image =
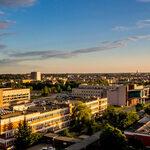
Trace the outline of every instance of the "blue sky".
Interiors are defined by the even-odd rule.
[[[137,70],[145,72],[149,72],[150,64],[149,56],[150,52],[150,0],[72,0],[0,0],[0,73],[24,73],[32,71],[38,71],[51,73],[74,72],[134,72]]]

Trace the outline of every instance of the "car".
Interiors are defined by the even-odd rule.
[[[42,147],[42,149],[40,150],[48,150],[48,148],[46,147]]]
[[[49,147],[42,147],[42,149],[40,150],[57,150],[51,146]]]
[[[55,147],[54,149],[51,145],[49,148],[48,146],[48,150],[55,150]]]

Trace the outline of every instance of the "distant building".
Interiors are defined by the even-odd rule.
[[[109,89],[108,89],[107,93],[108,103],[113,104],[111,105],[126,106],[131,106],[136,104],[137,103],[145,103],[145,99],[149,97],[149,88],[146,88],[142,86],[138,86],[135,84],[131,84],[133,85],[119,85],[113,86]]]
[[[24,79],[23,78],[22,83],[29,83],[33,81],[34,80]]]
[[[28,103],[30,100],[30,89],[19,89],[5,88],[1,88],[0,91],[0,107],[7,107],[15,105]]]
[[[41,81],[41,72],[31,72],[31,79],[38,81]]]
[[[104,86],[94,85],[80,84],[78,88],[73,88],[72,91],[72,96],[77,97],[86,97],[84,98],[89,97],[96,97],[103,98],[107,97],[107,93],[105,88]]]
[[[113,105],[122,106],[131,106],[136,104],[137,103],[145,103],[145,98],[146,100],[149,96],[149,88],[148,88],[141,86],[137,86],[136,84],[126,85],[116,85],[106,86],[94,85],[82,84],[77,88],[73,88],[72,91],[72,96],[75,97],[87,98],[91,97],[100,98],[108,98],[108,103]]]

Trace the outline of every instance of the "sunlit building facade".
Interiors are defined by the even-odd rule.
[[[7,107],[15,105],[28,103],[30,100],[30,89],[19,89],[5,88],[1,88],[0,91],[0,107]]]

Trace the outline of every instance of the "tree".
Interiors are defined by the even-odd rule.
[[[145,108],[145,113],[149,115],[150,115],[150,105]]]
[[[103,117],[102,116],[104,122],[107,123],[108,123],[113,126],[119,128],[120,130],[124,130],[129,126],[133,124],[133,123],[139,119],[139,116],[137,114],[130,112],[126,112],[122,111],[118,113],[114,110],[113,106],[109,106],[107,110],[104,112]]]
[[[128,149],[127,142],[125,135],[123,134],[122,133],[119,129],[113,127],[108,124],[107,123],[103,131],[100,136],[100,146],[102,150],[126,150]]]
[[[103,118],[102,116],[103,120],[104,120],[110,124],[114,126],[115,126],[117,118],[117,115],[115,110],[113,106],[111,105],[110,104],[103,114]]]
[[[69,137],[71,137],[70,132],[69,134],[69,129],[66,129],[62,131],[61,135]]]
[[[67,91],[71,91],[71,86],[69,85],[68,84]]]
[[[137,103],[136,106],[136,111],[139,111],[145,108],[145,104],[143,103]]]
[[[44,89],[44,95],[47,96],[49,95],[49,91],[47,86],[45,86]]]
[[[56,88],[54,87],[51,88],[52,93],[57,93],[58,92]]]
[[[78,101],[77,103],[76,101],[73,111],[73,115],[72,115],[75,125],[74,123],[75,127],[75,128],[79,129],[80,132],[82,128],[82,127],[86,125],[89,125],[91,118],[91,111],[89,107],[84,103],[80,101]]]
[[[41,94],[42,92],[42,96],[48,96],[49,94],[49,90],[47,86],[45,86],[43,90],[42,88]]]
[[[135,136],[133,136],[129,138],[128,141],[129,150],[131,149],[132,150],[145,150],[145,146],[142,141]]]
[[[132,125],[135,121],[139,120],[139,116],[137,114],[130,112],[121,112],[118,114],[117,127],[118,128],[121,130],[125,130],[128,126]]]
[[[41,138],[41,135],[39,134],[33,134],[32,131],[31,127],[26,124],[28,123],[24,120],[22,124],[20,121],[17,132],[15,134],[16,140],[14,144],[16,149],[19,150],[23,150],[28,149],[26,148],[32,145],[36,142]]]

